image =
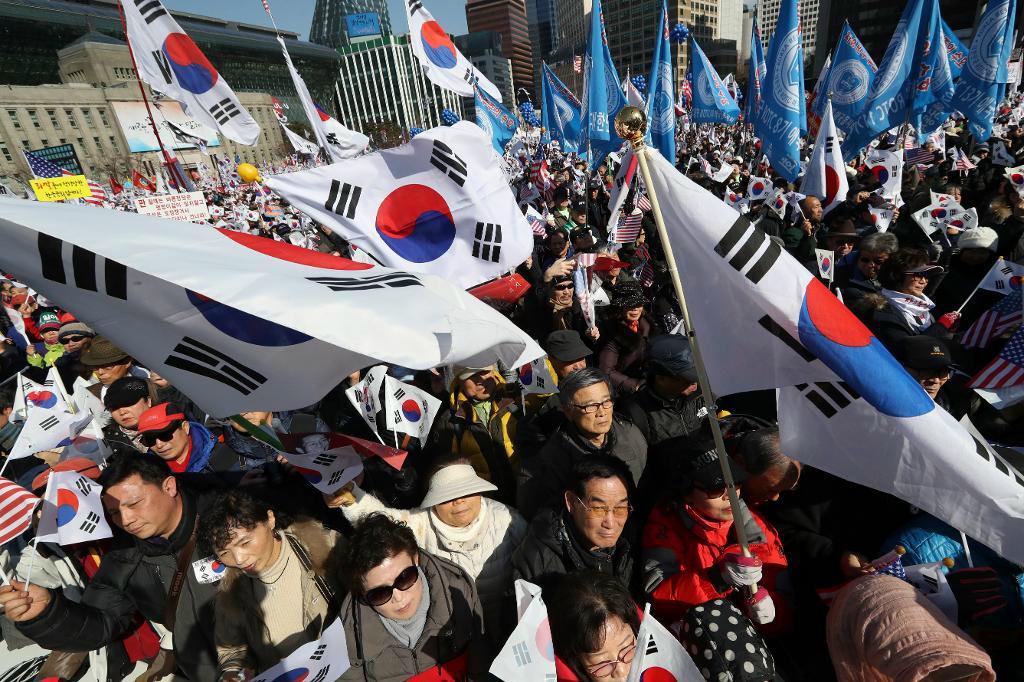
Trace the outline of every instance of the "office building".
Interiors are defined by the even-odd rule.
[[[455,37],[454,42],[461,53],[489,80],[495,85],[502,94],[503,102],[509,110],[515,110],[515,91],[513,87],[513,74],[510,60],[503,56],[501,34],[493,31],[482,31]],[[474,112],[471,98],[466,98],[467,118],[473,118]]]
[[[470,33],[485,31],[493,31],[501,34],[502,53],[511,63],[513,75],[513,84],[515,89],[523,88],[534,96],[533,50],[530,39],[525,0],[468,0],[466,7],[467,26]]]
[[[812,64],[815,56],[819,13],[819,0],[800,0],[799,5],[799,16],[805,64]],[[775,29],[782,0],[759,0],[757,7],[757,21],[766,55],[770,41]],[[871,2],[875,0],[864,0],[864,2]],[[838,31],[832,35],[839,36]],[[863,0],[853,0],[859,3]]]
[[[534,73],[534,83],[537,90],[536,96],[540,97],[541,69],[541,64],[551,56],[554,50],[557,33],[557,27],[555,9],[555,0],[526,0],[527,16]]]
[[[311,42],[336,48],[377,35],[387,35],[391,33],[391,25],[387,0],[316,0],[309,36]],[[376,15],[376,29],[374,26],[373,17],[365,15]]]

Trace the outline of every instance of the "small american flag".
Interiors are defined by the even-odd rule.
[[[642,214],[636,213],[622,218],[616,227],[610,241],[619,244],[627,244],[635,242],[638,237],[641,227]]]
[[[1024,327],[1021,327],[1004,347],[998,356],[973,377],[968,385],[969,388],[1004,388],[1024,384]]]
[[[542,156],[539,149],[537,154],[531,162],[530,173],[530,180],[538,190],[543,191],[547,190],[550,184],[551,179],[551,175],[548,169],[548,160]]]
[[[885,574],[909,582],[907,576],[901,557],[897,556],[894,561],[882,567],[877,569],[876,575]]]
[[[644,288],[649,288],[653,285],[655,273],[649,261],[647,261],[638,269],[635,275],[636,278]]]
[[[527,208],[526,217],[529,224],[534,235],[541,237],[545,237],[547,234],[547,224],[545,215],[541,214],[531,206]]]
[[[964,333],[960,343],[966,348],[984,348],[990,343],[992,339],[1010,328],[1015,324],[1021,323],[1024,316],[1022,309],[1022,291],[1018,289],[1006,296],[999,302],[980,316]]]
[[[692,87],[689,79],[684,79],[682,83],[681,89],[681,93],[684,98],[688,102],[692,100]]]
[[[649,199],[646,195],[642,195],[637,198],[636,203],[636,208],[637,208],[644,212],[648,212],[652,210],[652,205]]]
[[[24,151],[23,153],[33,175],[37,178],[54,178],[73,175],[75,174],[55,164],[49,160],[30,151]]]
[[[904,149],[905,160],[907,164],[918,165],[930,165],[934,163],[934,153],[922,148],[917,148],[913,149]]]
[[[576,55],[573,59],[573,68],[576,73],[582,73],[582,56]]]
[[[107,198],[107,194],[104,188],[99,184],[92,180],[87,181],[91,192],[91,196],[83,198],[84,202],[91,205],[101,205]]]
[[[976,167],[961,149],[954,147],[952,151],[952,156],[955,163],[955,167],[957,170],[964,171],[975,169]]]
[[[4,478],[0,478],[0,546],[24,532],[31,525],[32,513],[34,508],[39,499],[27,490]]]

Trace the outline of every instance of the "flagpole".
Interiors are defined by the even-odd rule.
[[[696,333],[689,314],[683,287],[669,240],[657,193],[648,168],[644,138],[647,125],[646,114],[637,107],[626,106],[615,117],[615,129],[618,135],[630,143],[639,162],[640,171],[646,184],[649,199],[671,279],[680,308],[686,336],[690,343],[701,392],[708,411],[708,417],[733,516],[733,524],[738,542],[745,556],[750,556],[748,540],[734,479],[727,455],[707,372],[699,346]],[[755,588],[751,586],[751,595]]]

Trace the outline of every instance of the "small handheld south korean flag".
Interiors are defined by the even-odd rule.
[[[381,409],[379,398],[380,390],[388,368],[384,365],[377,365],[368,370],[360,381],[344,392],[353,406],[360,414],[370,429],[383,444],[378,433],[378,426],[376,420],[376,415]]]
[[[99,540],[111,537],[112,533],[105,517],[100,497],[100,486],[86,476],[74,471],[62,472],[51,472],[43,500],[42,510],[37,533],[37,541],[57,543],[61,545],[68,545]]]
[[[386,427],[393,431],[407,434],[425,441],[429,433],[433,421],[441,407],[441,401],[416,387],[387,376],[385,380],[385,409]]]
[[[747,198],[752,201],[764,200],[774,193],[775,189],[774,185],[770,179],[763,177],[754,176],[750,176],[747,188]]]
[[[330,495],[357,477],[363,470],[362,458],[352,446],[347,446],[322,452],[304,454],[285,452],[281,453],[298,473],[311,485],[321,492]]]
[[[834,252],[830,250],[815,249],[815,251],[819,274],[824,279],[831,281],[834,279]]]
[[[339,679],[351,665],[347,648],[345,632],[340,619],[336,619],[323,632],[320,639],[302,646],[286,657],[278,664],[256,676],[251,682],[276,682],[280,680],[302,680],[306,682],[328,682]]]
[[[21,459],[39,452],[49,451],[72,444],[92,421],[92,415],[86,411],[75,414],[66,411],[30,410],[25,424],[9,454],[9,459]]]
[[[534,680],[546,682],[554,682],[556,678],[555,660],[547,612],[539,586],[520,579],[515,581],[519,618],[518,624],[493,662],[489,670],[491,674],[506,682],[522,680]]]
[[[211,556],[196,561],[192,563],[192,568],[197,582],[201,584],[210,584],[218,582],[224,577],[227,566],[212,554]]]
[[[636,650],[626,682],[639,682],[650,679],[661,680],[673,680],[679,682],[704,682],[705,678],[701,673],[680,642],[650,614],[650,603],[645,608],[644,616],[637,634]]]
[[[544,356],[524,365],[517,370],[519,381],[525,394],[550,394],[557,391],[556,381],[549,369],[546,356]]]

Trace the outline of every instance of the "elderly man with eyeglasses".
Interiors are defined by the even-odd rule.
[[[558,509],[544,509],[535,517],[523,542],[513,556],[513,579],[521,578],[547,589],[555,585],[560,576],[586,570],[594,570],[617,577],[626,588],[633,587],[634,563],[631,545],[623,530],[632,512],[630,497],[634,488],[631,477],[622,462],[612,457],[599,455],[579,461],[573,468],[571,479],[565,489]]]
[[[638,428],[628,421],[614,414],[614,397],[608,377],[600,369],[584,368],[571,373],[559,382],[559,396],[565,421],[535,456],[523,460],[519,474],[517,505],[524,517],[531,520],[543,507],[560,507],[563,492],[571,483],[573,466],[578,462],[600,455],[615,457],[628,469],[633,486],[639,481],[647,462],[647,442]]]

